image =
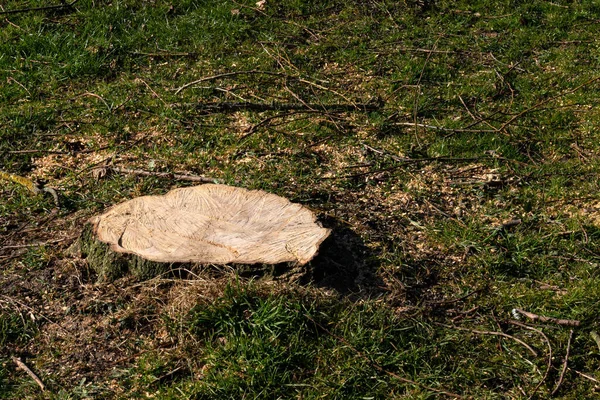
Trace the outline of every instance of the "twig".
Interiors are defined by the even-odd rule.
[[[75,98],[80,97],[89,96],[94,97],[102,101],[109,111],[110,112],[112,112],[112,108],[111,107],[106,101],[104,98],[97,94],[89,92],[86,92],[82,94],[75,97]]]
[[[445,327],[449,329],[453,329],[463,331],[471,332],[471,333],[487,335],[499,336],[507,338],[513,340],[521,345],[531,352],[534,357],[538,356],[537,352],[530,346],[522,340],[510,335],[503,332],[493,331],[484,331],[455,326],[456,325],[448,325],[440,323],[435,324]]]
[[[319,89],[331,92],[342,98],[353,105],[354,103],[344,95],[332,89],[319,84],[300,77],[295,76],[283,73],[258,70],[246,70],[244,71],[236,71],[214,75],[201,78],[183,85],[175,90],[175,95],[179,94],[183,90],[199,83],[222,78],[240,75],[265,75],[297,80],[297,81]],[[359,109],[359,105],[356,105],[355,109]]]
[[[198,54],[197,53],[191,52],[171,52],[163,51],[155,53],[149,52],[141,52],[135,51],[130,53],[132,55],[136,56],[159,57],[194,57]]]
[[[99,167],[109,169],[114,172],[126,174],[130,174],[144,176],[152,176],[182,180],[195,182],[208,183],[219,183],[216,179],[208,177],[177,174],[166,172],[156,172],[141,170],[137,170],[125,168],[108,166],[106,167]]]
[[[568,368],[568,370],[572,371],[581,376],[593,382],[598,383],[600,384],[600,381],[593,377],[589,375],[584,373],[577,370],[571,369],[573,368]]]
[[[496,157],[470,157],[464,158],[460,157],[456,158],[448,157],[424,157],[426,158],[412,159],[394,159],[402,164],[384,168],[350,175],[326,177],[320,178],[324,180],[352,179],[364,176],[376,174],[395,170],[401,168],[405,164],[414,164],[424,162],[438,161],[443,162],[467,162],[485,160],[505,160],[507,159]]]
[[[153,95],[157,98],[165,105],[167,105],[167,104],[160,95],[159,95],[151,88],[147,82],[140,78],[136,78],[136,81],[138,81],[142,83],[150,90]]]
[[[595,342],[598,347],[598,348],[600,352],[600,336],[596,331],[592,331],[591,330],[590,335]]]
[[[64,238],[51,240],[44,242],[31,243],[27,244],[17,245],[13,245],[1,246],[0,250],[12,249],[16,249],[32,247],[41,246],[46,246],[46,245],[59,243],[65,241],[71,240],[77,238],[77,236],[72,236]]]
[[[571,343],[573,335],[573,329],[571,329],[567,345],[566,353],[565,356],[562,369],[556,386],[552,392],[551,391],[551,396],[554,396],[555,394],[559,389],[563,381],[566,370],[567,370],[569,354],[570,352]]]
[[[243,140],[252,135],[261,127],[267,124],[274,119],[283,118],[299,114],[322,114],[331,117],[328,111],[313,110],[309,109],[305,110],[293,111],[281,114],[274,115],[266,118],[246,130],[246,133],[239,140]]]
[[[462,399],[463,397],[457,394],[444,390],[433,388],[425,385],[418,382],[401,376],[385,369],[373,361],[366,355],[356,348],[344,338],[335,334],[317,322],[309,315],[303,315],[317,327],[335,339],[347,346],[379,372],[384,373],[402,382],[411,384],[438,393],[440,393],[453,398]]]
[[[459,133],[463,132],[468,133],[491,133],[498,132],[495,130],[478,129],[456,128],[449,128],[438,126],[418,123],[410,122],[398,122],[394,125],[408,126],[415,127],[415,126],[420,127],[450,132],[454,132]]]
[[[59,154],[63,155],[66,154],[70,154],[69,152],[57,150],[32,149],[28,149],[24,150],[10,150],[6,152],[9,154],[35,154],[39,153],[50,154]]]
[[[515,115],[507,121],[503,123],[501,127],[496,130],[503,131],[506,127],[519,118],[524,115],[528,113],[537,109],[543,105],[562,97],[573,93],[586,86],[598,80],[600,80],[600,76],[591,79],[578,86],[573,89],[569,90],[548,98],[539,102],[532,106],[522,111]]]
[[[464,300],[484,290],[486,288],[480,288],[467,293],[467,294],[460,297],[454,299],[438,301],[431,302],[427,302],[424,304],[429,305],[444,305],[456,303]]]
[[[209,102],[205,103],[201,102],[193,105],[202,111],[227,112],[232,112],[245,110],[261,112],[268,111],[302,111],[300,110],[316,111],[321,110],[322,113],[333,113],[350,112],[358,110],[356,109],[367,111],[375,111],[381,109],[380,105],[364,103],[336,104],[321,104],[299,103],[258,103],[246,101],[240,102]]]
[[[581,323],[579,320],[561,319],[539,315],[526,311],[519,308],[516,308],[513,310],[523,315],[532,321],[548,322],[557,324],[559,325],[576,327],[580,325]]]
[[[547,367],[543,377],[540,381],[536,386],[528,398],[530,399],[534,396],[537,391],[546,380],[549,374],[550,370],[552,366],[552,349],[551,344],[547,336],[542,331],[538,329],[517,321],[509,320],[508,322],[514,325],[522,327],[526,329],[534,331],[540,334],[544,339],[547,345],[548,349]]]
[[[38,385],[41,389],[43,391],[45,391],[45,386],[41,380],[37,376],[26,364],[22,362],[20,358],[13,356],[11,358],[15,364],[29,375]]]
[[[11,14],[21,13],[34,11],[38,11],[54,9],[67,8],[72,7],[76,2],[77,4],[78,0],[74,0],[74,1],[70,3],[66,3],[59,5],[41,7],[31,8],[18,9],[12,10],[0,11],[0,15]]]

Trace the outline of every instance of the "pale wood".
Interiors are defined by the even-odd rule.
[[[330,230],[320,227],[313,212],[302,206],[279,196],[261,191],[214,184],[206,185],[176,189],[162,196],[146,196],[133,199],[112,207],[105,213],[90,220],[94,238],[110,246],[110,250],[116,253],[131,254],[152,262],[165,263],[222,264],[268,264],[291,263],[302,265],[308,263],[316,254],[320,245],[330,234]]]

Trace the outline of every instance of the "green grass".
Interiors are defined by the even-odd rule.
[[[568,346],[568,366],[555,398],[570,399],[594,397],[600,350],[590,335],[598,326],[600,242],[598,99],[600,92],[599,28],[600,8],[592,2],[408,1],[278,1],[259,6],[255,1],[79,1],[74,6],[0,14],[0,169],[44,182],[59,189],[62,207],[54,214],[51,196],[31,195],[25,188],[5,181],[0,189],[0,397],[68,399],[105,398],[442,398],[441,390],[472,398],[548,398],[558,383]],[[335,233],[333,242],[313,264],[314,271],[298,283],[245,279],[230,271],[197,271],[198,279],[134,281],[127,276],[113,283],[96,283],[96,275],[68,249],[85,220],[113,204],[137,196],[162,193],[191,183],[156,177],[135,177],[97,169],[106,164],[127,168],[210,176],[227,184],[270,191],[311,208]],[[553,318],[580,320],[567,347],[571,327],[520,319],[515,325],[514,308]],[[61,4],[50,0],[7,0],[0,12]],[[20,356],[49,388],[44,394],[10,359]],[[502,223],[518,219],[520,223],[503,228]]]

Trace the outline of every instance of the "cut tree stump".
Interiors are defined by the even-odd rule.
[[[177,268],[185,268],[196,265],[235,265],[258,266],[287,264],[292,267],[305,265],[315,256],[321,243],[329,236],[330,230],[322,227],[316,220],[316,216],[309,210],[284,198],[258,190],[250,190],[223,185],[207,184],[199,186],[175,189],[164,195],[139,197],[114,206],[104,213],[89,220],[78,243],[80,252],[102,280],[113,280],[128,273],[145,280]]]

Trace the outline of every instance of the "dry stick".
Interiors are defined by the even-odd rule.
[[[503,124],[497,131],[501,131],[505,129],[509,125],[516,120],[522,116],[542,106],[543,105],[559,98],[575,92],[584,87],[600,79],[600,75],[587,81],[573,89],[564,92],[544,100],[530,107],[515,115]]]
[[[396,379],[402,382],[412,384],[419,387],[454,398],[461,399],[463,398],[463,396],[444,390],[436,389],[407,378],[401,376],[385,369],[373,361],[363,353],[356,348],[344,338],[335,334],[317,322],[311,317],[305,313],[305,317],[309,320],[316,326],[332,337],[339,341],[355,352],[360,357],[363,359],[379,372],[387,374]]]
[[[331,117],[330,112],[311,109],[307,110],[302,110],[289,112],[281,114],[274,115],[266,118],[249,128],[246,132],[239,140],[243,140],[252,135],[261,127],[267,124],[274,119],[283,118],[299,114],[321,114]]]
[[[531,352],[534,357],[537,357],[538,355],[536,351],[533,348],[523,341],[511,335],[507,334],[503,332],[493,331],[485,331],[477,330],[450,325],[439,323],[435,324],[445,327],[449,329],[453,329],[463,331],[471,332],[471,333],[487,335],[499,336],[511,339],[520,344],[524,347]]]
[[[593,377],[589,375],[584,373],[577,370],[571,369],[573,368],[568,368],[569,370],[574,372],[579,375],[591,381],[596,383],[600,383],[600,381]]]
[[[523,310],[519,308],[515,308],[514,310],[524,315],[524,316],[532,321],[548,322],[557,324],[559,325],[576,327],[580,325],[581,323],[579,320],[561,319],[550,317],[539,315],[529,312]]]
[[[451,132],[462,133],[460,132],[471,133],[492,133],[497,132],[497,130],[475,129],[449,128],[438,126],[418,123],[408,122],[398,122],[393,124],[397,125],[419,127],[444,131]]]
[[[528,398],[530,399],[534,396],[537,391],[546,380],[552,366],[552,348],[550,342],[548,338],[542,331],[538,329],[517,321],[509,320],[508,322],[514,325],[522,327],[526,329],[534,331],[540,334],[544,339],[547,345],[549,353],[548,354],[547,364],[547,368],[542,379],[536,386]]]
[[[31,243],[27,244],[17,245],[13,245],[1,246],[0,250],[11,249],[16,249],[32,247],[41,246],[46,246],[46,245],[59,243],[61,242],[75,239],[78,236],[71,236],[69,237],[51,240],[44,242]]]
[[[566,353],[563,364],[559,379],[556,386],[552,392],[551,391],[551,396],[554,396],[555,394],[559,389],[563,381],[565,373],[567,369],[569,355],[573,333],[573,329],[571,329],[567,345]]]
[[[45,386],[43,383],[31,369],[27,367],[27,365],[22,362],[20,358],[13,356],[11,358],[15,364],[29,375],[38,385],[41,389],[43,391],[45,391]]]
[[[77,4],[78,0],[75,0],[71,3],[58,5],[33,8],[18,9],[14,10],[0,11],[0,15],[21,13],[33,11],[37,11],[54,9],[67,8],[72,7],[76,2]]]
[[[462,162],[477,161],[485,159],[494,160],[507,160],[503,158],[493,157],[495,158],[487,157],[474,157],[462,158],[440,157],[425,157],[427,158],[413,159],[401,159],[396,161],[400,162],[404,164],[414,164],[422,162],[440,161],[443,162]],[[402,167],[402,165],[397,165],[389,167],[380,169],[373,171],[369,171],[361,173],[341,176],[323,177],[320,179],[326,180],[349,179],[358,178],[358,177],[376,174],[383,172],[392,171],[398,169]]]
[[[28,305],[18,300],[12,298],[6,295],[0,294],[0,297],[4,298],[5,300],[6,301],[20,306],[24,308],[29,310],[33,315],[33,313],[37,314],[45,320],[50,323],[56,326],[60,329],[65,333],[68,333],[68,330],[59,324],[40,312],[37,312],[35,309]]]
[[[592,331],[591,330],[590,335],[595,342],[598,347],[598,348],[600,352],[600,336],[596,331]]]
[[[288,79],[293,79],[298,81],[323,90],[328,91],[337,95],[345,100],[349,103],[355,106],[356,110],[361,108],[344,95],[332,89],[308,80],[287,74],[282,73],[258,70],[247,70],[245,71],[234,71],[201,78],[197,80],[188,83],[178,88],[175,92],[176,95],[185,89],[196,84],[203,82],[222,78],[240,75],[266,75],[280,77]]]
[[[135,170],[126,168],[116,167],[106,167],[106,168],[118,173],[130,174],[144,176],[154,176],[159,177],[170,178],[179,180],[183,180],[195,182],[208,183],[218,183],[217,180],[209,177],[187,175],[177,174],[166,172],[156,172],[140,170]]]
[[[28,149],[26,150],[11,150],[6,152],[9,154],[35,154],[39,153],[50,154],[59,154],[63,155],[66,154],[70,154],[69,152],[57,150],[52,150],[32,149]]]

